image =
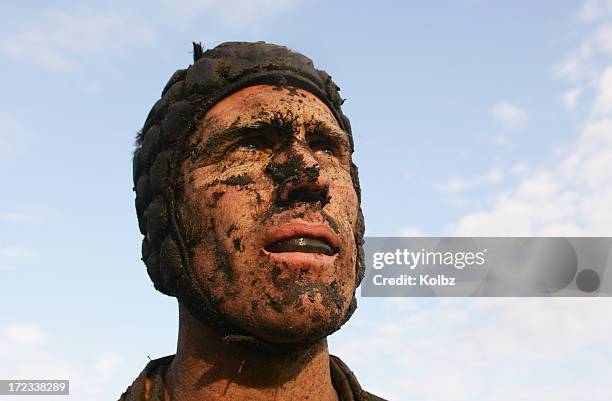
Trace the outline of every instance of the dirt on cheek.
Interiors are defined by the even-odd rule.
[[[239,186],[244,187],[249,185],[253,183],[253,179],[250,175],[246,174],[240,175],[234,175],[224,180],[216,179],[209,183],[204,186],[204,189],[208,189],[217,187],[221,185],[234,186]]]
[[[224,274],[225,278],[231,283],[231,282],[235,281],[235,274],[233,266],[231,261],[229,255],[223,250],[221,241],[217,241],[213,244],[215,251],[213,266],[215,266],[215,270],[220,271]]]
[[[268,301],[268,303],[275,311],[279,313],[283,313],[284,309],[280,302],[268,293],[265,294],[265,295]]]
[[[227,185],[234,186],[245,186],[253,183],[254,182],[252,177],[246,174],[242,175],[238,175],[232,176],[225,180],[220,181],[220,183]]]

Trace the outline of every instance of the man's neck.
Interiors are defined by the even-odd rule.
[[[193,317],[183,306],[179,304],[179,332],[177,352],[166,374],[167,400],[172,401],[219,400],[282,401],[286,400],[337,401],[338,398],[331,381],[329,355],[326,340],[298,347],[290,352],[274,353],[263,352],[234,344],[228,344],[215,332]]]

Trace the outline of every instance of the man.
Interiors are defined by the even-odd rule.
[[[339,89],[325,72],[314,69],[311,60],[284,47],[262,43],[225,43],[205,52],[194,43],[194,65],[176,72],[163,90],[161,99],[154,105],[137,140],[134,164],[136,207],[143,240],[142,256],[156,289],[179,300],[179,335],[176,355],[151,361],[122,396],[121,401],[144,400],[381,400],[363,390],[350,370],[337,358],[328,354],[326,337],[346,322],[356,308],[355,290],[363,275],[363,218],[360,206],[360,190],[356,166],[352,162],[353,143],[348,119],[342,113]]]

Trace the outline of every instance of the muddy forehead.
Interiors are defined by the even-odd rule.
[[[273,121],[276,114],[286,115],[289,111],[299,122],[321,121],[339,128],[339,126],[334,116],[327,106],[318,98],[309,92],[300,88],[265,85],[257,85],[242,89],[225,98],[213,106],[206,114],[202,126],[202,133],[205,137],[213,132],[223,131],[240,126],[246,126]]]

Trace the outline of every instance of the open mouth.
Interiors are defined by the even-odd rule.
[[[303,236],[292,236],[294,237],[285,238],[275,242],[265,247],[268,252],[277,253],[292,252],[315,253],[331,256],[337,253],[339,249],[333,246],[323,238],[319,238]]]
[[[340,238],[324,224],[310,222],[299,220],[291,220],[291,221],[272,227],[264,232],[264,250],[269,253],[285,259],[289,257],[303,259],[304,257],[311,258],[329,257],[338,254],[340,250]]]

